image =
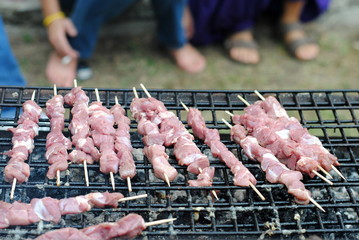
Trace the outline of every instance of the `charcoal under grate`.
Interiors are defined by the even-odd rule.
[[[95,209],[83,214],[63,216],[59,224],[44,222],[27,226],[14,226],[0,230],[0,239],[11,239],[34,238],[45,231],[66,227],[81,228],[106,221],[114,221],[129,213],[138,213],[147,221],[173,217],[178,219],[172,224],[148,227],[139,238],[154,239],[166,239],[170,237],[174,239],[248,239],[269,238],[273,239],[317,237],[324,239],[359,239],[359,233],[359,105],[359,90],[285,91],[266,91],[261,94],[276,96],[291,116],[298,118],[304,126],[314,135],[319,137],[325,147],[337,156],[340,163],[339,169],[347,179],[347,182],[334,173],[333,185],[326,184],[320,178],[304,179],[305,186],[310,190],[314,199],[325,209],[325,213],[312,205],[299,205],[294,203],[293,198],[281,184],[272,184],[266,181],[265,177],[258,164],[248,160],[239,146],[230,141],[229,131],[221,119],[230,119],[225,110],[241,115],[245,106],[237,97],[238,93],[251,103],[260,99],[251,91],[209,91],[187,90],[151,90],[151,95],[160,100],[185,123],[187,114],[180,104],[181,99],[188,107],[196,107],[202,111],[208,127],[219,129],[222,139],[226,146],[236,154],[256,177],[258,181],[257,187],[265,197],[265,201],[261,200],[252,189],[234,186],[231,172],[225,165],[211,155],[209,148],[201,141],[195,140],[202,152],[209,156],[210,162],[216,169],[213,187],[196,188],[188,186],[187,181],[196,177],[177,164],[171,147],[167,149],[170,156],[170,163],[179,171],[179,176],[168,186],[161,180],[156,179],[153,174],[151,165],[142,153],[143,146],[140,135],[136,131],[137,124],[132,120],[131,127],[131,139],[134,149],[135,161],[138,173],[132,180],[133,193],[129,193],[125,182],[115,176],[116,190],[127,196],[147,193],[149,197],[120,204],[120,209]],[[49,120],[45,117],[40,119],[40,134],[35,139],[35,148],[28,161],[31,168],[31,175],[28,182],[16,186],[15,200],[29,203],[32,198],[42,198],[47,196],[57,198],[71,197],[97,191],[113,191],[108,177],[100,172],[97,164],[88,166],[90,186],[85,187],[83,169],[81,165],[73,164],[61,175],[62,185],[57,188],[55,180],[46,179],[46,174],[48,165],[44,155],[45,151],[46,136],[49,131]],[[0,153],[11,150],[11,133],[5,129],[15,126],[21,112],[21,104],[31,98],[32,92],[36,90],[35,100],[43,109],[47,100],[53,96],[52,88],[32,88],[2,87],[0,91]],[[134,96],[131,89],[99,89],[101,100],[108,107],[114,105],[116,95],[130,117],[129,106]],[[0,200],[10,202],[10,184],[4,181],[3,174],[0,174]],[[2,173],[7,162],[8,156],[0,154],[0,167]],[[219,201],[214,201],[209,193],[211,189],[218,190]],[[91,100],[95,101],[94,89],[84,88]],[[67,109],[65,135],[70,136],[67,127],[71,116]],[[65,95],[70,89],[58,89],[59,94]],[[6,116],[9,112],[5,107],[11,107],[10,112],[13,116]],[[139,91],[140,96],[145,96],[143,92]]]

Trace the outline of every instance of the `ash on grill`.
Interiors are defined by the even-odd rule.
[[[137,124],[132,120],[131,129],[131,141],[134,148],[134,157],[138,173],[132,180],[133,193],[128,193],[126,182],[115,175],[116,190],[127,196],[147,193],[150,197],[120,204],[119,209],[93,209],[89,212],[76,215],[63,216],[59,224],[44,222],[28,226],[13,226],[6,229],[0,229],[0,239],[14,239],[33,238],[46,231],[66,227],[82,228],[103,222],[112,222],[130,213],[137,213],[147,221],[173,217],[178,218],[173,224],[149,227],[139,238],[150,239],[166,239],[170,236],[175,239],[255,239],[262,238],[283,239],[288,237],[294,239],[317,236],[323,239],[359,239],[359,135],[358,128],[359,90],[266,92],[278,98],[292,117],[297,117],[310,132],[319,137],[326,148],[337,156],[341,165],[340,170],[346,178],[347,183],[334,174],[333,186],[323,184],[322,180],[305,178],[304,183],[316,201],[325,208],[326,214],[311,205],[297,205],[281,184],[269,184],[257,164],[249,161],[239,146],[229,140],[229,130],[219,119],[227,116],[224,111],[229,110],[240,115],[245,105],[236,98],[239,93],[252,103],[258,99],[251,91],[181,91],[158,90],[150,92],[152,96],[164,102],[167,108],[175,113],[183,122],[187,117],[178,100],[184,101],[189,106],[202,110],[208,127],[219,129],[223,142],[249,169],[258,181],[257,187],[267,199],[263,201],[249,188],[234,187],[232,173],[225,165],[211,155],[209,148],[197,139],[196,143],[203,153],[209,157],[211,166],[216,167],[216,174],[213,180],[213,187],[207,187],[202,190],[188,186],[187,181],[196,177],[187,172],[185,168],[177,165],[172,148],[167,149],[171,164],[180,173],[169,188],[166,183],[154,177],[151,165],[142,153],[143,147],[141,137],[136,131]],[[49,120],[42,118],[39,123],[40,133],[35,140],[35,148],[28,161],[31,168],[31,174],[27,183],[17,186],[14,199],[29,203],[32,198],[52,197],[60,199],[85,194],[96,191],[112,191],[108,177],[100,173],[98,164],[88,165],[90,187],[84,187],[83,169],[81,165],[71,164],[66,172],[62,173],[62,186],[56,187],[56,181],[45,178],[48,165],[44,155],[46,138],[49,128]],[[30,98],[34,89],[38,92],[37,103],[44,108],[46,101],[53,96],[53,88],[30,88],[2,87],[0,91],[0,108],[14,106],[13,116],[4,116],[4,110],[0,114],[0,152],[3,153],[11,149],[11,134],[5,130],[15,126],[20,113],[21,104]],[[114,97],[118,96],[120,104],[129,112],[129,105],[133,97],[131,89],[99,89],[101,99],[108,108],[114,105]],[[9,202],[10,186],[0,173],[0,200]],[[215,201],[207,194],[213,189],[218,190],[219,201]],[[8,159],[5,155],[0,155],[0,169],[4,168]],[[95,101],[94,89],[85,89],[91,101]],[[69,136],[67,128],[70,118],[67,114],[65,136]],[[69,91],[66,89],[59,89],[59,94],[64,95]]]

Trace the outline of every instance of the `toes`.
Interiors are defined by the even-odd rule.
[[[257,64],[260,60],[259,54],[257,50],[253,49],[239,48],[232,48],[230,51],[230,56],[233,60],[246,64]]]
[[[316,58],[319,54],[319,46],[314,44],[307,44],[309,45],[305,45],[298,47],[298,48],[295,53],[296,57],[300,60],[312,60]]]
[[[195,48],[188,44],[183,47],[179,49],[171,51],[171,53],[179,68],[189,73],[198,73],[204,70],[204,69],[206,65],[206,60],[203,55],[200,54]]]

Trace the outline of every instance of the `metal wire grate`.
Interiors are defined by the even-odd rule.
[[[267,91],[261,93],[276,96],[291,116],[297,117],[310,132],[321,139],[324,146],[338,157],[341,171],[347,179],[346,183],[334,173],[334,185],[330,186],[318,178],[310,179],[305,177],[304,182],[318,203],[326,210],[325,214],[312,205],[297,205],[282,185],[267,182],[258,164],[250,161],[243,153],[240,147],[229,140],[229,131],[220,118],[230,119],[224,110],[240,114],[245,106],[235,95],[240,94],[251,103],[259,99],[252,91],[209,91],[187,90],[152,90],[152,96],[164,102],[167,108],[175,113],[186,123],[186,111],[180,106],[180,99],[189,107],[193,106],[201,109],[209,127],[219,129],[223,140],[227,147],[236,153],[258,180],[257,186],[267,200],[261,201],[251,188],[234,187],[230,170],[217,159],[212,157],[209,148],[200,141],[196,141],[201,150],[209,156],[211,165],[217,168],[213,186],[200,189],[188,186],[187,180],[195,178],[184,167],[178,166],[171,148],[167,149],[170,156],[170,163],[179,171],[179,176],[169,186],[154,177],[151,165],[142,153],[143,145],[141,139],[136,130],[137,125],[133,120],[131,126],[131,137],[138,174],[132,179],[133,193],[129,194],[126,183],[116,176],[116,190],[127,196],[147,193],[150,197],[120,204],[120,209],[93,209],[88,213],[64,216],[59,224],[41,223],[28,226],[15,226],[0,230],[0,238],[33,238],[48,230],[63,227],[75,227],[80,228],[106,221],[113,221],[131,212],[140,214],[147,221],[171,217],[178,218],[173,224],[149,227],[139,238],[166,239],[170,236],[175,239],[218,239],[267,238],[278,239],[317,236],[324,239],[359,239],[359,233],[359,96],[359,90],[285,91]],[[62,185],[57,188],[55,180],[47,180],[46,175],[48,165],[44,155],[46,138],[49,128],[49,119],[43,118],[39,122],[40,134],[35,139],[35,148],[28,161],[31,168],[31,174],[29,181],[16,187],[15,200],[29,203],[32,198],[41,198],[46,196],[62,198],[86,194],[92,191],[112,191],[108,177],[99,172],[98,164],[88,166],[90,186],[85,188],[82,165],[71,164],[68,171],[62,173]],[[0,152],[3,153],[11,149],[11,133],[5,129],[15,126],[21,111],[21,104],[31,98],[32,91],[36,90],[36,101],[43,109],[47,100],[52,97],[53,92],[51,88],[30,88],[2,87],[0,91],[0,106],[2,110],[0,117]],[[116,95],[130,116],[129,106],[134,94],[128,89],[99,89],[101,99],[107,107],[113,106]],[[0,174],[0,200],[9,202],[10,184],[5,182],[2,174]],[[4,169],[9,158],[5,155],[0,155],[0,169]],[[212,189],[218,190],[219,201],[213,201],[209,194]],[[85,89],[91,101],[95,100],[94,89]],[[12,107],[12,116],[5,116],[5,107]],[[70,89],[58,89],[59,94],[65,95]],[[66,112],[66,127],[71,117],[69,111]],[[65,128],[65,135],[69,136],[68,128]],[[139,96],[145,96],[141,90]]]

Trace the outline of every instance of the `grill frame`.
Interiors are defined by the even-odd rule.
[[[280,184],[271,184],[266,181],[257,163],[251,162],[244,156],[240,147],[230,141],[227,128],[220,119],[224,117],[230,119],[223,111],[227,110],[240,114],[245,106],[235,95],[240,94],[251,103],[260,99],[251,91],[201,90],[176,90],[150,89],[151,95],[164,102],[166,107],[175,113],[186,124],[186,113],[180,103],[180,99],[189,107],[196,107],[204,112],[207,126],[219,130],[226,146],[239,153],[238,157],[258,179],[257,188],[266,196],[266,201],[261,201],[251,188],[234,187],[229,169],[217,159],[210,158],[211,165],[216,167],[216,176],[212,187],[203,187],[201,191],[194,187],[189,187],[186,182],[190,178],[194,178],[182,166],[178,166],[170,147],[170,163],[183,175],[168,187],[163,181],[154,180],[150,164],[147,159],[136,159],[136,165],[140,173],[133,181],[133,194],[148,193],[149,198],[120,204],[121,209],[92,209],[90,214],[80,214],[76,216],[64,216],[60,223],[50,227],[54,229],[67,226],[82,228],[95,223],[91,220],[91,216],[100,216],[105,221],[115,221],[115,218],[132,212],[139,213],[148,221],[170,217],[179,218],[173,224],[149,227],[139,238],[162,239],[170,237],[179,239],[198,238],[210,239],[223,238],[248,238],[270,237],[274,239],[295,238],[316,235],[324,239],[340,238],[345,239],[359,238],[359,161],[359,90],[318,90],[260,91],[265,95],[274,95],[282,104],[291,116],[299,117],[303,126],[315,133],[320,133],[320,139],[329,151],[334,152],[341,164],[340,168],[348,179],[347,183],[336,176],[331,187],[318,178],[311,179],[305,178],[304,182],[307,188],[319,196],[323,193],[324,199],[316,199],[327,212],[323,213],[312,205],[298,205],[293,203],[293,199]],[[112,191],[108,177],[99,176],[98,164],[88,166],[90,173],[90,187],[85,187],[81,171],[83,166],[74,164],[69,165],[70,172],[61,178],[71,185],[56,186],[55,180],[48,180],[44,175],[48,165],[43,154],[49,125],[48,119],[40,119],[40,135],[35,138],[35,150],[30,156],[28,162],[31,168],[30,181],[16,186],[15,199],[28,203],[31,197],[70,197],[95,191]],[[31,98],[32,91],[36,90],[35,100],[44,110],[46,101],[52,97],[53,89],[46,87],[7,87],[0,87],[0,107],[16,107],[15,118],[4,118],[0,114],[0,127],[16,126],[22,103]],[[118,96],[119,102],[130,117],[129,106],[134,94],[131,89],[99,89],[100,97],[106,107],[114,106],[114,95]],[[35,237],[49,229],[50,225],[46,223],[27,226],[13,226],[7,229],[0,229],[0,238]],[[131,117],[131,142],[138,153],[144,147],[136,129],[137,125]],[[11,133],[0,129],[0,153],[11,149]],[[3,176],[0,176],[0,200],[9,202],[10,184],[5,182]],[[128,195],[127,184],[116,176],[116,190]],[[220,201],[213,201],[208,195],[211,189],[219,190]],[[91,102],[96,100],[94,88],[83,88],[87,93]],[[195,140],[200,149],[208,155],[209,148],[201,141]],[[0,169],[5,168],[8,158],[3,155],[0,159]],[[65,124],[65,135],[70,136],[67,127],[71,116],[68,113]],[[59,88],[58,93],[64,95],[71,89]],[[242,191],[249,197],[240,201]],[[146,97],[142,90],[138,89],[139,97]],[[293,219],[296,213],[302,215],[300,220]],[[80,172],[80,177],[70,171]],[[337,196],[342,190],[343,196]]]

